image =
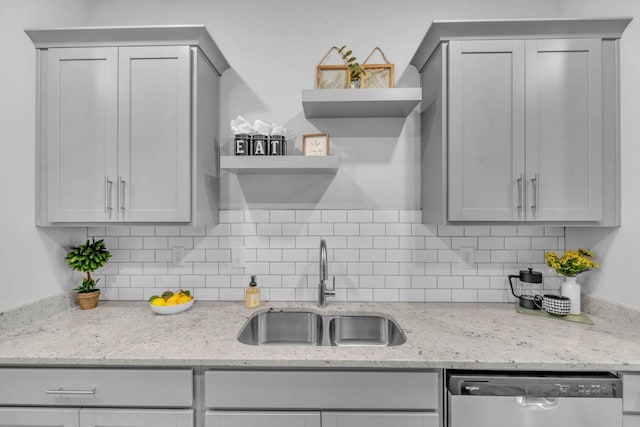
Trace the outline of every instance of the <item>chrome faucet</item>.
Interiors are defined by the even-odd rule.
[[[320,266],[319,278],[318,291],[318,307],[325,307],[327,303],[326,296],[335,296],[335,275],[333,278],[333,284],[332,289],[327,289],[326,281],[328,278],[328,270],[327,251],[325,239],[321,239],[320,244],[320,254],[319,258]]]

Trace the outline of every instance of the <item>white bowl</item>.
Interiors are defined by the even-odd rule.
[[[185,303],[169,306],[156,306],[149,303],[150,307],[152,311],[158,314],[164,315],[175,314],[183,312],[189,309],[194,303],[194,298],[190,301]]]

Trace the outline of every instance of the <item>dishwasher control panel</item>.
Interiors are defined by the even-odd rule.
[[[622,398],[622,380],[611,373],[579,373],[486,371],[452,371],[447,374],[447,384],[449,392],[453,395],[488,396],[525,396],[548,397],[614,398]]]

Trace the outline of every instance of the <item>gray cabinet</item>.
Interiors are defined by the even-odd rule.
[[[292,427],[402,427],[442,427],[442,373],[438,371],[408,371],[404,370],[380,371],[284,370],[208,370],[204,375],[205,427],[283,426]]]
[[[619,151],[617,112],[619,97],[617,86],[618,40],[629,19],[612,20],[594,23],[577,20],[562,21],[564,31],[558,31],[557,21],[450,22],[434,23],[412,61],[421,73],[423,91],[421,151],[423,222],[428,223],[487,223],[524,222],[597,225],[617,225],[619,221]]]
[[[0,383],[12,386],[0,388],[0,426],[114,427],[194,427],[193,402],[193,375],[191,370],[97,369],[8,368],[0,370]]]
[[[175,222],[212,225],[217,220],[218,79],[228,65],[203,27],[161,27],[157,28],[26,30],[38,49],[38,225],[74,225],[117,222],[138,223]]]
[[[204,427],[304,427],[321,427],[320,412],[315,412],[258,411],[257,411],[207,411],[205,415]]]
[[[622,373],[623,383],[623,427],[640,427],[640,374],[634,372]]]
[[[440,427],[440,416],[436,413],[416,412],[340,412],[322,411],[322,426],[325,427]]]

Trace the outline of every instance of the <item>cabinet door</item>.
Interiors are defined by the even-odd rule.
[[[449,95],[449,107],[448,216],[449,221],[511,221],[525,218],[521,206],[523,197],[524,151],[524,105],[524,40],[494,40],[490,41],[454,41],[450,42]]]
[[[75,409],[62,409],[26,408],[0,408],[0,427],[39,427],[43,426],[50,427],[78,427],[79,423],[78,418],[78,411]]]
[[[271,411],[267,412],[261,411],[238,411],[234,412],[226,411],[208,411],[205,415],[205,427],[320,427],[320,412],[301,412]]]
[[[602,82],[601,41],[596,39],[528,40],[526,46],[526,124],[527,215],[529,220],[560,221],[597,221],[603,218],[603,187]]]
[[[169,221],[186,222],[190,220],[191,209],[190,140],[191,136],[190,53],[188,46],[156,46],[152,47],[120,47],[119,52],[120,69],[119,108],[118,182],[119,197],[118,204],[122,221]]]
[[[89,409],[82,409],[80,412],[80,427],[193,427],[193,410],[129,410],[107,409],[103,410]]]
[[[640,415],[623,415],[623,427],[640,427]]]
[[[42,138],[46,140],[47,184],[48,188],[47,207],[49,222],[109,221],[115,216],[115,189],[117,158],[117,129],[118,65],[117,48],[62,48],[47,50],[46,86],[42,91],[47,106]]]
[[[364,412],[322,412],[322,426],[325,427],[440,427],[439,416],[437,413],[424,413],[398,412],[378,413],[374,412],[370,413]]]

